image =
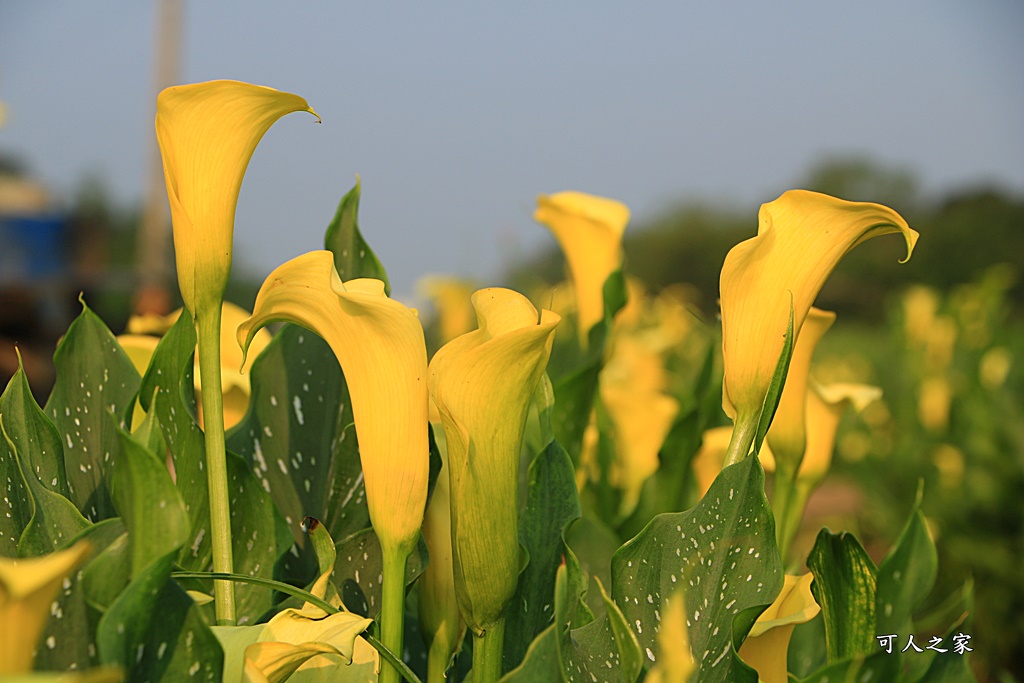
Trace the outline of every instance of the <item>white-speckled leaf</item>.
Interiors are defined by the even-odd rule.
[[[647,667],[656,663],[659,649],[657,638],[663,602],[675,594],[680,582],[686,583],[687,621],[694,657],[700,669],[699,680],[711,682],[757,681],[757,676],[736,657],[736,648],[760,613],[773,601],[783,585],[781,562],[775,540],[775,524],[764,494],[764,474],[758,461],[752,456],[722,471],[702,501],[689,511],[658,515],[641,533],[618,550],[612,560],[612,595],[638,637]]]
[[[111,411],[123,425],[124,416],[132,409],[140,383],[140,378],[131,361],[108,328],[84,303],[82,313],[73,321],[54,354],[57,381],[43,411],[52,421],[63,443],[66,475],[70,498],[88,520],[97,521],[116,515],[108,490],[107,478],[120,447],[116,423],[106,418]]]

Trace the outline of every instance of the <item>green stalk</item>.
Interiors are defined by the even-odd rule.
[[[793,507],[795,488],[795,468],[791,468],[784,465],[781,459],[777,455],[773,495],[772,508],[776,523],[776,538],[782,561],[785,567],[790,537],[788,537],[787,530],[791,524],[790,518],[794,513]]]
[[[435,638],[431,644],[428,654],[427,669],[427,683],[444,683],[451,658],[451,654],[449,645],[444,638]]]
[[[813,485],[798,478],[795,483],[791,497],[787,507],[787,511],[779,547],[787,552],[791,549],[792,543],[800,527],[809,497],[813,489]],[[782,555],[784,564],[786,556]]]
[[[737,415],[733,431],[723,464],[723,469],[739,462],[746,458],[754,441],[758,425],[758,416]]]
[[[224,432],[220,348],[221,306],[217,305],[196,314],[200,376],[208,484],[212,551],[214,572],[233,573],[233,566],[225,438]],[[215,612],[218,625],[234,625],[236,621],[234,585],[229,581],[214,581]]]
[[[398,657],[402,657],[403,649],[405,594],[405,567],[410,550],[392,549],[382,546],[383,572],[382,595],[382,607],[380,617],[380,638],[384,646]],[[399,683],[401,677],[398,669],[389,664],[383,664],[378,683]]]
[[[474,634],[473,661],[472,675],[474,683],[496,683],[501,676],[505,625],[505,619],[503,615],[499,620],[491,624],[480,637]]]

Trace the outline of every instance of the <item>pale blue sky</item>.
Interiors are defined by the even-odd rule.
[[[285,260],[322,245],[322,235],[339,199],[360,173],[363,180],[362,227],[391,275],[397,293],[410,293],[417,278],[428,272],[459,272],[496,285],[509,261],[552,240],[530,217],[538,193],[576,189],[614,197],[632,206],[635,225],[655,216],[678,199],[696,196],[727,199],[749,208],[753,233],[757,207],[796,183],[822,155],[857,153],[917,171],[929,192],[990,180],[1024,192],[1024,5],[1016,0],[807,2],[515,2],[345,3],[321,1],[186,2],[182,82],[233,77],[303,95],[324,119],[320,127],[307,115],[292,114],[271,128],[251,162],[236,216],[236,262],[260,277]],[[59,194],[69,195],[88,171],[99,172],[121,202],[140,199],[152,140],[155,1],[0,0],[0,98],[8,107],[8,124],[0,130],[0,150],[19,154]]]

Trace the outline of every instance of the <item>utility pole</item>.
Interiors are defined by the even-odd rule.
[[[136,253],[136,277],[137,287],[132,305],[136,314],[154,314],[165,315],[170,312],[172,298],[169,287],[170,277],[167,254],[170,242],[169,213],[161,158],[152,125],[144,212],[138,235]],[[154,104],[158,93],[165,88],[176,84],[179,78],[182,35],[182,17],[184,0],[157,0],[157,11]]]

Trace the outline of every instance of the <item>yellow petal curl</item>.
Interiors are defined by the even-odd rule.
[[[740,414],[756,421],[782,349],[792,301],[795,330],[798,334],[811,305],[828,276],[845,254],[862,242],[875,236],[898,232],[905,238],[908,260],[919,236],[901,216],[890,208],[874,203],[847,202],[827,195],[801,190],[792,190],[760,208],[758,235],[735,246],[728,254],[723,265],[720,281],[724,355],[723,407],[732,418]]]
[[[538,197],[534,219],[550,228],[559,243],[567,261],[577,300],[578,316],[577,325],[581,343],[585,346],[590,328],[603,318],[603,286],[609,275],[622,265],[622,237],[630,216],[629,208],[621,202],[580,192],[567,191]]]
[[[882,397],[882,389],[870,385],[840,383],[821,386],[812,383],[806,397],[807,425],[807,441],[805,454],[797,474],[798,480],[802,486],[814,487],[824,478],[830,468],[835,444],[836,435],[840,421],[848,406],[852,406],[857,412],[862,411],[866,406]]]
[[[808,573],[802,576],[785,575],[783,589],[776,599],[757,620],[748,635],[739,652],[741,659],[757,670],[759,681],[766,683],[787,683],[787,656],[790,639],[795,625],[807,622],[820,612],[820,607],[815,601],[810,589],[814,574]]]
[[[520,453],[528,407],[549,358],[555,328],[561,318],[549,311],[538,312],[524,296],[511,290],[494,288],[477,291],[471,298],[478,317],[478,329],[454,339],[439,350],[430,363],[429,374],[430,393],[442,417],[447,444],[450,483],[452,536],[456,593],[465,622],[479,635],[499,619],[516,588],[520,568],[517,493]]]
[[[385,551],[411,550],[419,536],[426,501],[428,470],[428,406],[426,353],[423,330],[415,311],[385,296],[383,281],[361,278],[342,283],[335,269],[333,255],[327,251],[314,251],[298,257],[277,268],[267,277],[257,297],[253,316],[237,328],[238,343],[246,349],[258,329],[273,321],[293,322],[314,331],[330,345],[342,367],[350,394],[371,521]]]
[[[302,97],[268,88],[235,81],[212,81],[166,88],[157,98],[156,133],[161,153],[171,212],[178,278],[183,301],[192,314],[220,304],[230,271],[235,210],[244,173],[259,141],[274,122],[290,112],[305,111],[317,116]]]

